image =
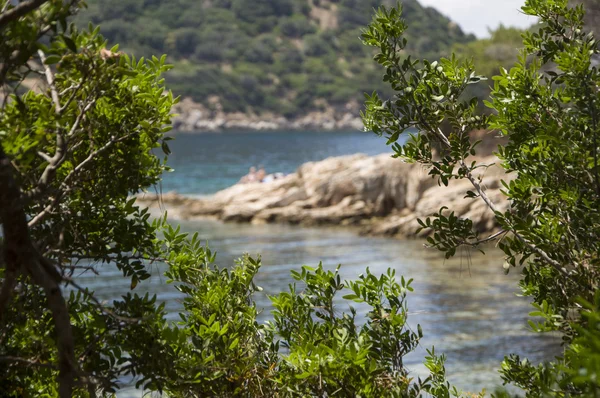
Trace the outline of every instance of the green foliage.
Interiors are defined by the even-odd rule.
[[[600,391],[599,377],[600,351],[600,295],[597,291],[593,303],[581,299],[577,300],[581,308],[581,320],[573,323],[576,335],[565,351],[564,358],[558,358],[556,362],[534,366],[526,359],[522,359],[516,355],[510,355],[504,360],[500,371],[504,380],[522,387],[527,393],[527,397],[583,396],[588,397],[596,397]]]
[[[217,396],[228,396],[244,394],[263,397],[261,391],[271,391],[274,387],[272,379],[277,356],[277,347],[267,342],[263,335],[264,326],[259,324],[256,319],[258,312],[252,298],[253,293],[262,289],[254,285],[253,279],[260,267],[260,262],[246,256],[230,270],[213,265],[215,257],[208,248],[202,247],[196,233],[191,239],[167,226],[165,241],[168,252],[166,261],[170,266],[166,274],[169,283],[175,283],[178,290],[186,296],[183,302],[185,312],[181,312],[179,325],[164,330],[165,343],[171,346],[175,354],[170,360],[176,376],[165,380],[162,387],[174,396],[187,396],[194,394]]]
[[[431,374],[423,379],[411,378],[402,361],[419,343],[423,332],[408,327],[406,298],[412,283],[390,271],[378,278],[368,270],[355,281],[342,282],[338,270],[306,267],[291,275],[297,282],[272,299],[273,321],[261,325],[253,295],[261,289],[253,283],[261,262],[245,256],[232,268],[217,267],[214,254],[197,239],[169,226],[165,216],[151,222],[149,211],[138,208],[131,196],[156,184],[167,165],[155,154],[159,147],[167,156],[170,107],[177,101],[164,87],[165,58],[138,59],[104,48],[106,43],[92,26],[82,32],[66,22],[79,5],[56,1],[11,20],[0,20],[4,40],[0,44],[0,83],[7,92],[0,115],[1,242],[0,361],[8,370],[0,374],[0,392],[9,396],[92,396],[116,392],[121,377],[132,377],[138,387],[175,396],[369,396],[417,397],[427,393],[439,398],[464,395],[445,380],[444,356],[430,349],[424,363]],[[526,34],[520,63],[493,80],[492,116],[479,116],[477,100],[464,101],[465,89],[485,79],[474,72],[473,64],[454,58],[420,62],[404,56],[406,28],[399,9],[381,8],[363,35],[364,42],[379,49],[375,60],[386,69],[384,79],[395,96],[384,102],[378,93],[368,95],[364,123],[376,133],[385,136],[399,157],[426,164],[432,176],[447,186],[454,179],[468,178],[475,189],[466,193],[468,200],[484,200],[503,228],[501,232],[480,241],[471,221],[460,219],[444,208],[420,225],[433,231],[430,243],[451,257],[460,245],[476,246],[499,237],[509,265],[523,267],[522,291],[533,298],[539,323],[529,324],[536,331],[560,330],[567,344],[564,357],[539,366],[513,355],[506,357],[501,370],[504,380],[523,388],[529,396],[589,396],[598,394],[600,297],[596,284],[598,279],[600,228],[597,127],[600,76],[595,57],[600,52],[594,37],[583,30],[583,9],[569,9],[565,0],[528,0],[523,10],[542,19],[540,31]],[[517,176],[503,187],[512,207],[501,212],[487,196],[476,173],[488,167],[471,160],[478,151],[468,132],[491,126],[509,139],[498,151],[502,165]],[[154,262],[164,263],[169,280],[184,296],[179,322],[167,322],[164,307],[154,296],[138,293]],[[263,64],[281,67],[284,61],[276,54],[271,59],[247,60],[234,70],[241,91],[231,91],[230,106],[270,103],[267,97],[247,94],[270,78],[260,71]],[[104,273],[107,267],[116,267],[130,283],[130,290],[108,304],[77,283],[79,272]],[[338,76],[294,73],[281,81],[297,90],[297,102],[309,103],[313,95],[333,95],[332,86],[340,83]],[[151,12],[172,15],[162,2],[98,3],[95,10],[132,21],[127,13]],[[292,1],[274,4],[265,1],[258,4],[255,15],[292,15],[298,4]],[[322,58],[304,54],[303,69],[317,72],[332,70],[328,49]],[[185,26],[171,36],[168,46],[198,38]],[[278,37],[263,33],[250,44],[276,50]],[[20,88],[30,76],[41,76],[47,81],[37,92]],[[224,19],[244,2],[220,1]],[[322,44],[336,50],[340,44],[329,34],[318,32]],[[411,127],[420,131],[404,145],[398,145],[399,135]],[[221,67],[209,66],[219,88]],[[342,303],[358,305],[365,322],[352,306],[340,313]],[[206,69],[191,68],[183,73],[206,73]],[[442,133],[441,124],[452,126],[449,134]],[[58,310],[55,296],[66,297]],[[348,12],[346,22],[362,17]],[[0,9],[13,9],[7,2],[0,2]],[[341,1],[340,9],[358,3]],[[239,25],[240,32],[253,25]]]
[[[290,285],[288,290],[270,298],[273,306],[273,321],[259,325],[253,294],[262,289],[254,284],[253,279],[260,267],[260,261],[245,256],[229,271],[213,264],[214,256],[208,248],[201,245],[196,234],[190,238],[165,225],[165,245],[169,248],[166,261],[169,266],[168,277],[185,296],[184,305],[185,310],[178,325],[165,328],[160,341],[170,346],[174,356],[168,360],[177,377],[167,378],[161,387],[171,396],[209,395],[214,396],[329,396],[333,395],[377,397],[388,396],[418,397],[423,392],[435,392],[436,396],[461,396],[461,392],[450,386],[445,380],[444,358],[430,351],[425,363],[432,375],[422,380],[411,379],[403,365],[403,357],[414,349],[422,336],[420,326],[415,333],[407,326],[406,294],[412,290],[409,280],[396,280],[394,270],[378,278],[367,270],[357,281],[342,282],[337,269],[328,272],[321,264],[315,268],[304,266],[300,272],[292,271],[292,277],[304,287],[299,291],[295,283]],[[340,302],[338,295],[345,293],[343,300],[359,303],[365,307],[367,322],[358,327],[355,310],[349,306],[349,313],[339,312]]]
[[[0,262],[4,284],[2,293],[11,300],[9,306],[4,299],[0,311],[0,355],[7,370],[0,373],[0,392],[17,396],[56,396],[58,390],[55,378],[66,369],[62,364],[65,354],[61,336],[72,335],[73,356],[68,365],[76,376],[76,394],[85,395],[89,386],[108,392],[115,391],[120,376],[142,373],[161,355],[150,346],[158,325],[164,324],[164,312],[153,298],[132,292],[106,305],[99,303],[93,293],[79,286],[74,276],[82,272],[94,272],[108,266],[116,267],[130,281],[132,290],[150,275],[147,264],[158,255],[155,228],[150,224],[148,211],[137,208],[129,196],[157,183],[162,172],[169,168],[152,152],[159,147],[168,152],[167,138],[162,138],[170,121],[170,108],[176,100],[164,88],[161,74],[170,69],[164,58],[137,59],[106,50],[104,40],[93,27],[81,31],[66,23],[66,18],[77,9],[77,1],[70,5],[59,1],[46,4],[41,8],[3,26],[3,39],[0,45],[0,82],[6,93],[0,113],[0,142],[5,176],[7,163],[19,187],[18,201],[28,225],[28,235],[35,245],[27,250],[31,259],[39,252],[66,290],[69,326],[56,323],[56,311],[41,288],[40,275],[32,270],[14,272],[10,267],[10,256],[2,256]],[[3,232],[2,249],[11,247],[15,225],[12,219],[2,219]],[[34,76],[39,90],[23,92],[19,85]],[[3,0],[0,10],[8,6]],[[3,210],[12,206],[4,202]]]
[[[600,72],[597,67],[599,48],[593,34],[584,31],[582,7],[569,8],[566,0],[527,0],[523,9],[524,13],[539,17],[542,23],[538,31],[524,33],[522,37],[524,48],[516,65],[509,70],[504,69],[495,77],[491,98],[486,104],[493,112],[492,116],[479,115],[477,98],[468,99],[468,87],[486,80],[475,73],[472,61],[459,61],[455,56],[435,62],[419,61],[403,54],[407,44],[404,34],[407,28],[397,8],[381,8],[363,35],[364,43],[379,48],[375,60],[386,69],[384,79],[396,94],[384,102],[377,93],[366,96],[365,126],[376,133],[385,136],[399,158],[426,165],[441,184],[448,185],[452,179],[469,179],[474,189],[465,193],[468,200],[483,200],[502,228],[499,233],[480,240],[472,221],[460,219],[444,207],[430,218],[420,221],[421,228],[432,230],[427,242],[451,257],[461,245],[477,247],[486,242],[499,240],[498,245],[506,254],[506,265],[522,269],[521,288],[525,295],[532,297],[536,311],[530,315],[543,318],[541,323],[530,323],[532,329],[539,332],[557,330],[563,333],[568,350],[565,356],[552,363],[535,366],[516,356],[507,356],[502,369],[505,380],[523,388],[530,397],[597,395],[596,366],[588,359],[597,358],[600,338],[590,327],[597,322],[597,309],[586,302],[596,302],[600,262],[600,166],[598,162],[598,133]],[[495,129],[508,143],[499,147],[497,155],[503,168],[515,176],[508,182],[503,182],[503,192],[510,203],[508,210],[501,210],[491,201],[481,183],[481,173],[489,165],[477,164],[477,142],[472,142],[469,134],[473,129]],[[410,128],[419,130],[403,146],[397,143],[400,135]],[[517,32],[500,29],[497,33],[513,35]],[[442,126],[449,126],[449,132],[443,133]]]
[[[296,293],[295,286],[290,286],[290,291],[271,298],[275,309],[271,330],[282,338],[281,344],[290,351],[285,357],[280,372],[294,374],[292,380],[296,382],[294,388],[303,395],[330,395],[336,392],[346,396],[378,396],[399,394],[407,389],[409,384],[408,375],[402,364],[403,356],[414,349],[422,335],[414,333],[407,329],[404,299],[407,290],[412,290],[409,283],[397,284],[391,271],[378,279],[368,271],[358,281],[342,283],[337,271],[325,271],[320,264],[316,269],[304,266],[301,272],[291,272],[294,278],[307,286],[301,294]],[[345,299],[367,304],[370,308],[367,314],[368,321],[359,331],[355,324],[356,311],[350,306],[350,314],[335,315],[334,301],[337,293],[346,289],[354,293],[346,295]]]
[[[523,47],[522,38],[523,30],[500,25],[498,28],[490,32],[490,38],[481,39],[467,43],[457,43],[452,46],[452,50],[460,59],[472,59],[477,68],[479,74],[489,77],[499,75],[502,68],[509,69],[517,61],[519,50]],[[490,79],[487,84],[470,85],[465,92],[465,97],[476,97],[481,100],[488,99],[493,87],[493,81]],[[482,105],[480,111],[488,111]]]
[[[501,67],[510,68],[517,60],[519,49],[523,48],[522,39],[523,31],[515,28],[501,26],[490,32],[490,37],[472,42],[455,44],[452,49],[459,58],[473,58],[474,63],[477,67],[478,72],[486,76],[492,76],[500,74]]]
[[[215,255],[199,241],[197,233],[190,237],[169,225],[165,216],[151,221],[148,209],[140,209],[131,196],[156,184],[167,166],[157,155],[159,146],[167,156],[170,152],[165,134],[169,128],[171,106],[177,101],[164,87],[165,58],[137,59],[105,47],[105,41],[92,26],[82,32],[65,21],[81,5],[56,1],[12,19],[0,13],[0,26],[7,38],[0,45],[0,82],[7,92],[0,115],[0,219],[4,235],[0,241],[0,363],[4,365],[0,378],[1,396],[33,396],[90,397],[115,393],[122,378],[131,378],[137,387],[174,396],[315,396],[416,397],[428,392],[441,396],[461,395],[445,381],[444,357],[430,351],[425,363],[431,374],[424,379],[412,379],[403,364],[404,356],[414,350],[423,335],[419,327],[416,332],[408,328],[406,299],[412,281],[397,280],[392,270],[377,278],[369,270],[356,281],[342,282],[337,271],[306,267],[292,274],[301,288],[291,285],[288,291],[272,297],[273,322],[259,324],[253,294],[261,289],[253,283],[261,262],[245,255],[232,269],[215,266]],[[167,322],[164,304],[139,290],[156,262],[165,266],[167,279],[184,296],[178,322]],[[116,267],[129,282],[129,289],[110,302],[101,302],[92,290],[79,285],[81,273],[101,274]],[[240,84],[248,91],[261,82],[261,74],[252,63],[244,66]],[[339,312],[340,301],[359,303],[367,317],[356,319],[357,311]],[[31,75],[44,78],[38,91],[19,89]],[[188,27],[175,33],[173,45],[192,34]],[[110,1],[122,14],[132,9],[126,5]],[[18,9],[0,1],[0,9],[12,11]],[[324,68],[319,59],[315,59],[312,68]],[[147,2],[131,4],[136,11]],[[270,39],[263,36],[264,44],[273,45]],[[154,1],[148,9],[160,6]]]
[[[315,25],[309,21],[309,19],[302,15],[295,15],[280,22],[281,33],[288,37],[295,38],[300,38],[307,34],[315,33],[317,29]]]
[[[209,98],[217,96],[225,110],[232,111],[272,112],[295,116],[317,108],[324,101],[333,106],[342,106],[351,101],[360,101],[365,90],[373,88],[373,84],[381,79],[370,63],[373,53],[359,42],[360,31],[379,2],[375,0],[363,1],[346,0],[333,3],[329,1],[311,3],[305,0],[233,0],[229,1],[188,0],[140,2],[136,0],[122,0],[114,9],[97,0],[91,0],[88,9],[77,18],[78,24],[84,26],[90,21],[101,24],[103,33],[111,43],[120,43],[122,48],[139,56],[167,52],[177,68],[165,75],[169,87],[178,94],[192,97],[195,101],[210,105]],[[408,48],[426,58],[437,59],[451,44],[471,42],[473,37],[464,34],[459,28],[433,9],[423,7],[414,0],[407,5],[407,14],[413,23],[409,34],[416,46]],[[278,77],[271,82],[253,87],[256,99],[249,99],[250,93],[240,86],[240,77],[248,62],[260,68],[263,75],[269,74]],[[326,89],[320,90],[320,86],[297,89],[284,84],[289,81],[314,80],[322,77],[328,83]],[[317,71],[306,62],[308,58],[316,59],[324,66]],[[194,63],[194,73],[183,73],[179,71],[188,68],[189,62]],[[322,15],[331,23],[323,27],[317,15]],[[382,83],[375,88],[382,93],[389,92]]]

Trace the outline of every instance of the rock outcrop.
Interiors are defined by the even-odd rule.
[[[209,108],[201,104],[196,103],[189,98],[185,98],[178,104],[174,108],[173,129],[182,132],[206,132],[230,130],[279,130],[283,131],[298,130],[363,130],[363,125],[360,115],[360,105],[356,102],[351,102],[341,107],[336,108],[329,106],[324,106],[322,111],[312,111],[307,114],[290,119],[281,115],[271,114],[263,114],[259,115],[237,112],[228,113],[224,112],[216,97],[213,102],[213,106]]]
[[[171,192],[158,197],[154,195],[140,195],[139,202],[155,207],[159,200],[174,218],[187,219],[213,217],[227,222],[282,223],[305,225],[351,225],[360,227],[362,232],[375,235],[402,236],[413,236],[418,227],[417,218],[427,217],[444,205],[458,215],[472,218],[478,231],[492,231],[496,226],[492,213],[479,198],[473,199],[465,198],[465,192],[473,189],[468,180],[453,180],[448,187],[438,185],[421,165],[404,163],[387,155],[370,157],[360,154],[327,159],[304,164],[296,172],[283,178],[266,183],[237,184],[204,199],[188,198]],[[487,194],[500,208],[505,209],[508,205],[499,190],[501,178],[507,178],[499,167],[493,166],[487,169],[481,180]],[[482,163],[494,163],[495,158],[482,159]]]

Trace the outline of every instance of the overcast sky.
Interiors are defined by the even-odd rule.
[[[488,37],[488,28],[495,28],[501,23],[506,26],[527,27],[536,22],[535,18],[524,15],[519,8],[526,2],[523,0],[420,0],[421,4],[434,7],[460,25],[466,33],[473,33],[478,37]]]

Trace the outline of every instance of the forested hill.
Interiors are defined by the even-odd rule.
[[[89,8],[78,17],[78,24],[85,25],[90,21],[101,26],[101,31],[111,44],[120,43],[120,49],[138,56],[167,54],[176,67],[167,77],[168,86],[178,95],[190,96],[196,101],[209,105],[219,101],[226,112],[237,111],[259,113],[268,112],[292,117],[327,106],[342,106],[354,100],[362,101],[362,93],[385,88],[381,82],[382,72],[372,60],[372,50],[359,41],[360,32],[370,20],[374,8],[381,4],[383,0],[88,0]],[[448,53],[453,44],[471,42],[475,37],[463,33],[458,26],[434,9],[421,6],[416,0],[404,0],[404,15],[409,25],[408,50],[413,55],[433,59]]]

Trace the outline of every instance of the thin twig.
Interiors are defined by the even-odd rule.
[[[56,151],[53,157],[49,159],[48,164],[41,175],[35,188],[27,192],[25,196],[26,200],[30,201],[38,197],[43,194],[54,176],[56,171],[66,159],[68,150],[68,143],[60,129],[57,129],[57,138]],[[71,138],[77,130],[82,119],[87,112],[95,104],[95,100],[92,100],[83,108],[76,118],[66,138]],[[49,155],[42,153],[37,153],[44,158]],[[70,148],[72,153],[74,148]]]
[[[70,96],[67,100],[64,105],[62,105],[58,111],[59,114],[62,114],[69,106],[72,102],[83,85],[86,79],[87,79],[87,75],[83,75],[81,82],[78,85],[73,88],[73,91]]]
[[[136,323],[140,322],[143,318],[134,318],[124,317],[116,314],[112,311],[104,306],[89,290],[82,287],[73,280],[73,279],[63,275],[62,279],[66,282],[74,287],[93,301],[101,312],[119,321],[129,323]]]
[[[77,117],[68,134],[67,133],[67,137],[72,137],[76,131],[79,127],[79,125],[82,119],[85,115],[91,108],[91,107],[95,105],[97,99],[93,99],[95,100],[90,101],[82,110]]]
[[[93,161],[95,157],[107,150],[115,144],[124,140],[136,134],[138,132],[133,132],[117,139],[113,138],[102,147],[92,153],[66,176],[59,189],[60,191],[55,197],[53,201],[48,206],[29,221],[28,225],[31,227],[42,221],[58,204],[64,195],[72,190],[72,187],[69,187],[68,184],[72,178]]]
[[[21,364],[25,364],[29,366],[48,368],[52,369],[56,369],[56,365],[50,363],[44,362],[40,362],[39,359],[30,359],[13,356],[0,356],[0,362],[9,362]]]
[[[465,244],[467,244],[471,246],[475,246],[491,241],[495,239],[499,236],[503,234],[505,234],[509,231],[501,230],[500,231],[495,233],[488,237],[474,242],[465,242]]]
[[[92,266],[69,265],[61,265],[61,268],[66,269],[74,270],[91,271],[96,275],[100,275],[98,271]]]
[[[44,68],[46,80],[48,84],[51,91],[51,97],[54,104],[56,114],[60,114],[61,110],[60,100],[58,94],[55,84],[55,78],[50,66],[46,64],[46,59],[45,55],[42,50],[38,50],[38,54],[40,58],[42,64]]]

